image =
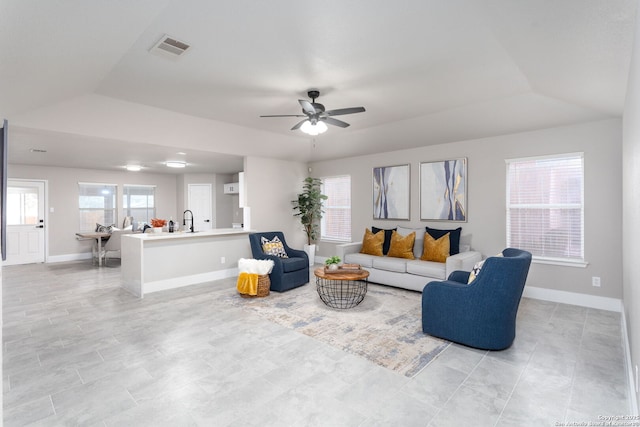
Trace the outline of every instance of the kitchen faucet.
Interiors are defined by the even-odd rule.
[[[189,229],[193,234],[194,230],[194,225],[193,214],[191,210],[185,210],[183,213],[183,226],[186,226],[186,222],[187,220],[186,215],[188,211],[190,214],[190,225]]]

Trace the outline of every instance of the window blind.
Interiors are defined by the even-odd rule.
[[[507,246],[523,249],[531,252],[534,258],[552,260],[584,262],[584,193],[583,189],[584,177],[583,155],[579,153],[537,158],[507,160]]]
[[[146,223],[148,224],[152,218],[155,218],[155,193],[156,187],[148,185],[124,185],[123,190],[123,210],[124,216],[132,216],[138,224]]]
[[[116,225],[116,199],[117,185],[113,184],[87,183],[79,183],[79,210],[80,222],[79,226],[81,231],[95,231],[96,224],[107,225]]]
[[[347,175],[345,176],[327,177],[322,179],[322,193],[327,195],[328,199],[324,201],[324,213],[321,222],[321,239],[326,240],[351,242],[351,177]]]

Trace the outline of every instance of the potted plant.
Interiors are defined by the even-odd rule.
[[[315,256],[315,244],[312,243],[317,239],[318,229],[318,222],[322,217],[323,212],[321,203],[329,197],[321,193],[321,187],[322,181],[318,178],[307,177],[304,181],[303,192],[299,194],[297,200],[292,201],[294,213],[294,216],[300,217],[300,221],[307,236],[307,244],[303,247],[309,256],[309,266],[313,265]]]
[[[341,261],[341,259],[337,256],[333,256],[325,260],[325,266],[330,270],[336,270],[340,267],[338,265]]]

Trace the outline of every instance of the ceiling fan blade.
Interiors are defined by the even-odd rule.
[[[350,126],[351,125],[343,121],[329,117],[321,117],[320,120],[322,120],[329,124],[337,126],[343,128]]]
[[[299,100],[299,102],[303,110],[306,114],[316,114],[317,112],[315,108],[309,101],[303,100]]]
[[[353,107],[349,108],[337,109],[326,111],[325,113],[330,116],[343,115],[357,113],[364,112],[366,111],[364,107]]]
[[[305,120],[303,120],[298,123],[293,127],[292,126],[291,130],[296,130],[300,128],[307,120],[306,118]]]
[[[302,115],[262,115],[259,117],[306,117],[308,116]]]

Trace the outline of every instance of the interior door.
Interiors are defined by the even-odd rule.
[[[7,197],[7,258],[4,265],[35,263],[45,263],[45,181],[8,180]]]
[[[212,184],[188,184],[188,199],[187,203],[188,209],[193,212],[194,222],[194,231],[203,231],[215,228],[212,212]]]

